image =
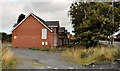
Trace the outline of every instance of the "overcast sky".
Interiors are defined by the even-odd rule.
[[[50,21],[55,20],[53,21],[58,21],[60,22],[60,26],[63,27],[65,27],[68,31],[72,33],[73,28],[72,28],[69,17],[68,16],[68,11],[71,4],[72,3],[75,1],[79,1],[77,0],[0,0],[0,10],[1,8],[0,13],[0,32],[5,32],[9,34],[11,33],[12,27],[17,21],[18,16],[22,13],[26,15],[27,15],[31,12],[38,16],[46,21],[48,20]],[[81,1],[83,0],[79,0]]]
[[[0,27],[2,26],[2,29],[0,29],[0,32],[5,32],[9,34],[10,34],[13,27],[12,27],[17,21],[18,16],[22,13],[23,14],[27,15],[31,12],[38,16],[46,21],[58,21],[60,22],[60,26],[63,27],[64,27],[70,32],[72,31],[72,27],[70,23],[70,21],[68,15],[68,11],[70,6],[73,1],[71,0],[64,2],[64,0],[61,0],[61,2],[57,2],[54,0],[42,2],[36,2],[38,1],[34,2],[36,1],[33,2],[33,0],[29,1],[29,2],[26,0],[26,2],[25,2],[21,0],[23,2],[16,2],[19,0],[10,0],[13,2],[8,2],[2,3],[2,7],[1,5],[2,9],[1,7],[2,11],[1,10],[0,15],[2,15],[0,22],[2,21],[2,23],[0,26]]]

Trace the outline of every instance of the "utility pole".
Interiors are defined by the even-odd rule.
[[[113,23],[113,30],[114,28],[114,0],[112,0],[112,5],[113,11],[112,9],[113,17],[112,19]],[[112,33],[112,43],[110,43],[114,45],[114,35]]]

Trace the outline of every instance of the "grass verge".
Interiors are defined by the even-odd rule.
[[[8,68],[7,69],[11,68],[14,69],[16,68],[16,58],[13,54],[12,52],[8,51],[7,52],[7,48],[2,48],[2,68],[4,69]]]
[[[120,53],[120,48],[106,48],[103,47],[99,48],[92,48],[86,49],[74,48],[68,49],[62,52],[61,54],[63,57],[67,57],[69,62],[70,61],[77,63],[77,64],[88,65],[92,63],[103,62],[111,62],[119,58],[120,58],[120,54],[119,51]]]

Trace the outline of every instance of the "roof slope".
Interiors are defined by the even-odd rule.
[[[33,15],[38,19],[45,24],[45,21],[39,17],[32,13],[32,15]]]
[[[19,24],[15,24],[13,30],[12,31],[16,29],[19,25],[31,15],[41,23],[48,29],[52,32],[52,31],[45,23],[45,21],[34,14],[32,13],[29,14],[29,15],[22,20]]]

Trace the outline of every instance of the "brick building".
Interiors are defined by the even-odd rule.
[[[29,15],[22,20],[19,24],[15,25],[14,24],[14,29],[12,31],[12,47],[24,48],[28,48],[37,47],[42,48],[47,47],[56,48],[60,46],[67,45],[68,43],[67,38],[68,40],[67,35],[67,29],[66,31],[64,26],[64,28],[59,26],[59,21],[45,21],[34,14],[32,13],[29,14]],[[62,30],[60,29],[63,28]]]

